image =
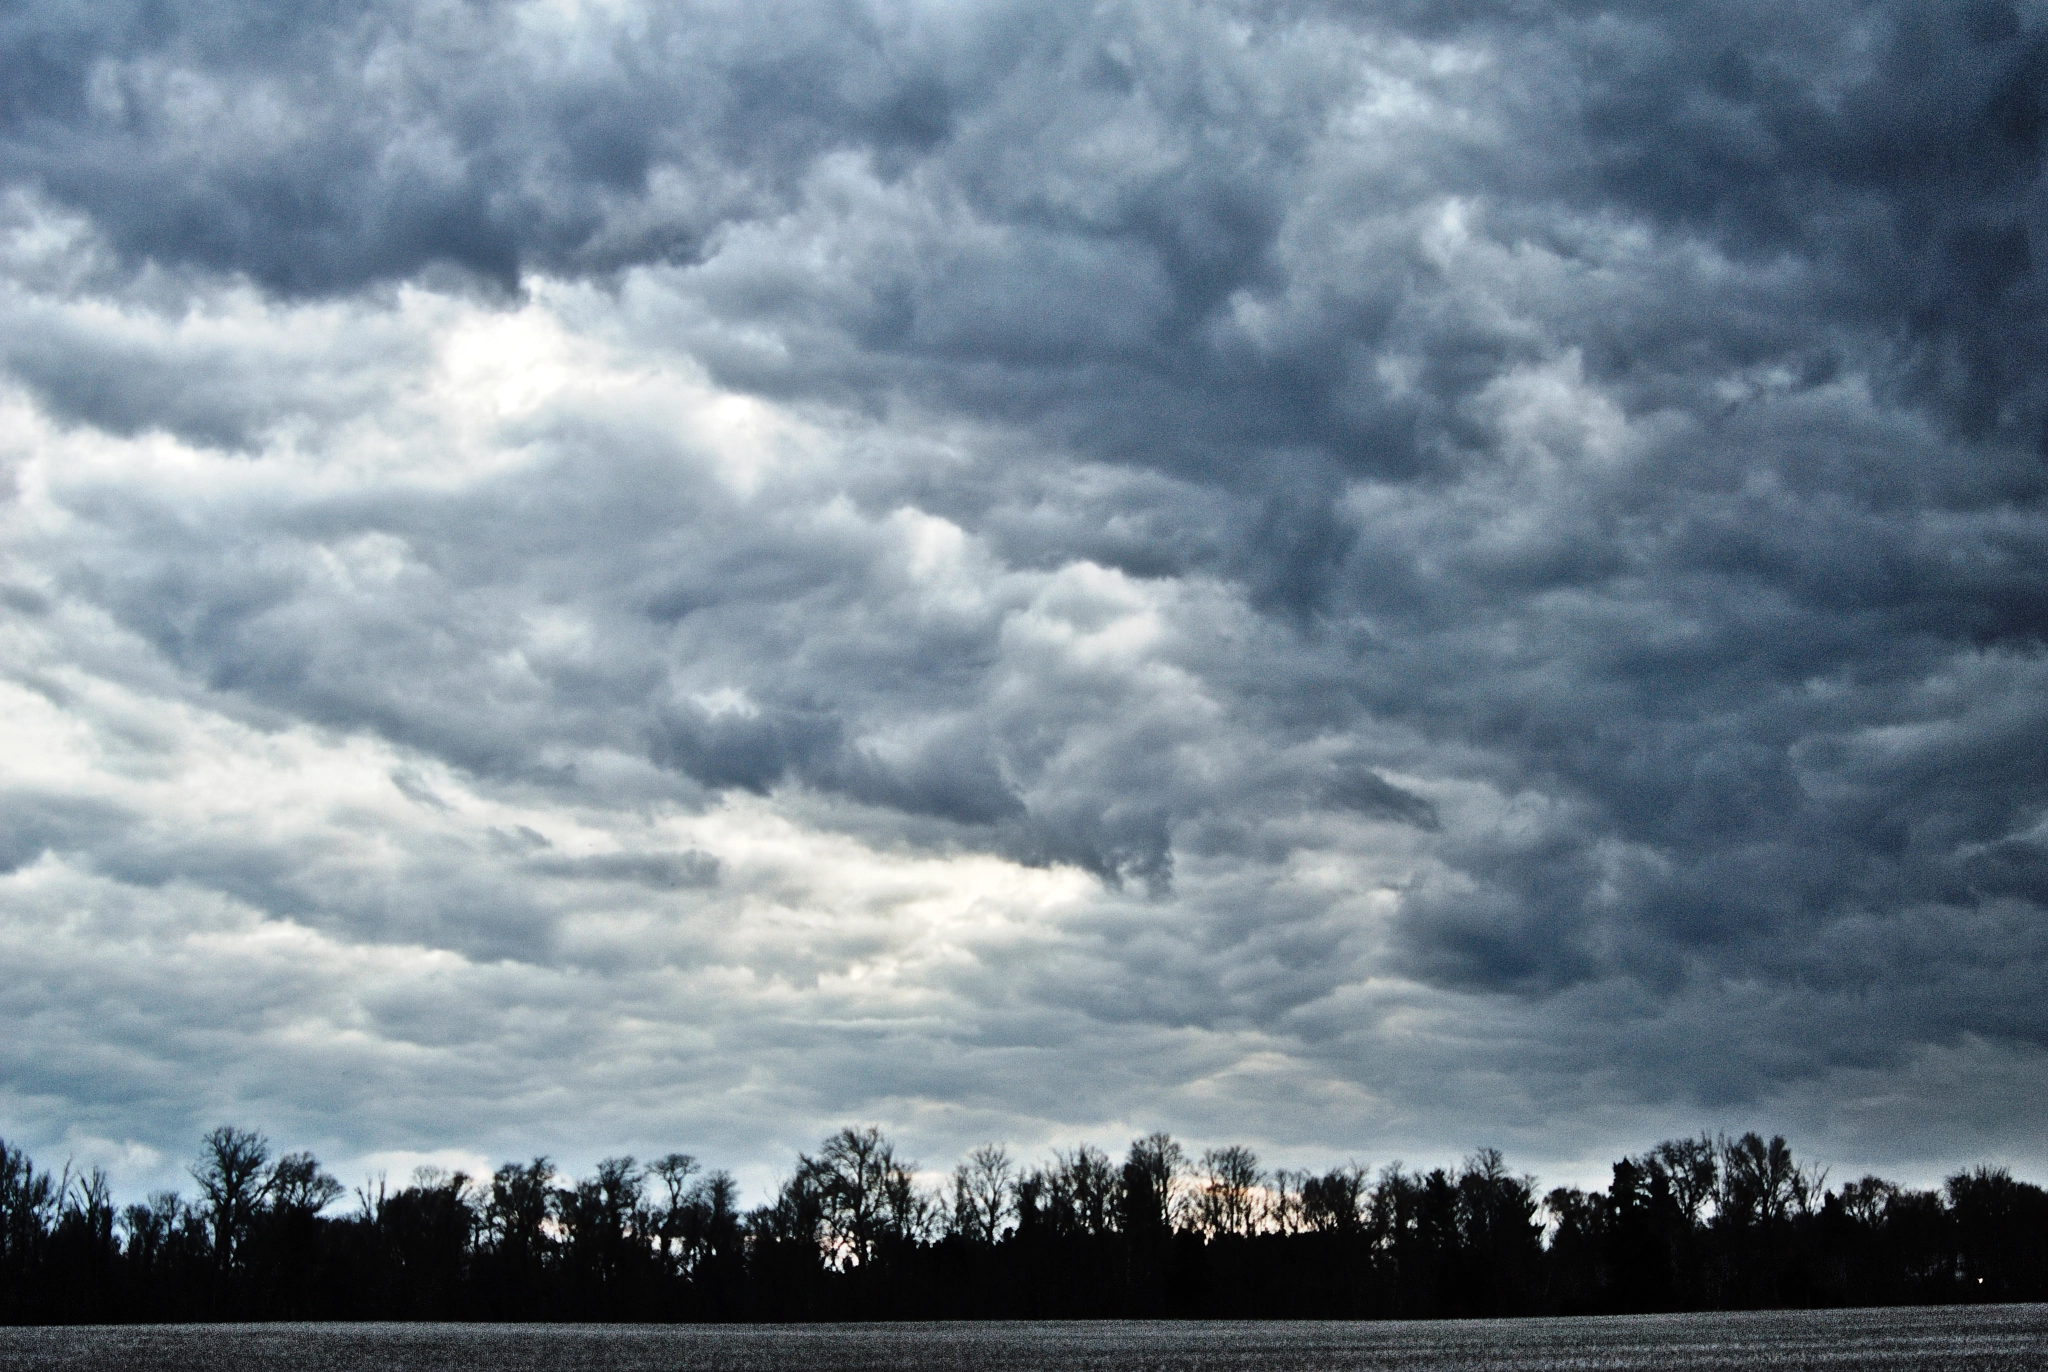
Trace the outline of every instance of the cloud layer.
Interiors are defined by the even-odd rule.
[[[0,108],[0,735],[0,1133],[160,1177],[210,1123],[235,1118],[350,1159],[689,1147],[767,1173],[833,1124],[873,1118],[937,1161],[987,1136],[1031,1147],[1165,1127],[1305,1159],[1438,1155],[1485,1142],[1564,1171],[1701,1123],[1772,1122],[1841,1162],[1926,1170],[1984,1155],[2038,1167],[2048,1085],[2048,402],[2042,273],[2048,20],[2035,6],[1103,5],[658,6],[557,3],[300,7],[40,6],[0,21],[10,88]]]

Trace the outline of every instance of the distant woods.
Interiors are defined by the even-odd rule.
[[[1911,1190],[1872,1176],[1837,1186],[1776,1138],[1681,1138],[1615,1163],[1607,1190],[1540,1189],[1488,1148],[1453,1169],[1269,1170],[1244,1146],[1189,1153],[1164,1133],[1134,1140],[1120,1161],[1087,1145],[1027,1164],[993,1143],[974,1150],[938,1183],[874,1128],[844,1128],[797,1162],[771,1202],[742,1212],[733,1178],[684,1153],[604,1159],[588,1177],[566,1177],[544,1157],[504,1164],[486,1178],[422,1169],[396,1190],[379,1180],[349,1191],[309,1153],[277,1153],[261,1134],[225,1126],[206,1136],[190,1169],[196,1189],[117,1208],[103,1171],[49,1171],[0,1141],[0,1318],[12,1322],[250,1319],[785,1320],[897,1318],[1287,1317],[1398,1318],[2048,1299],[2048,1192],[1990,1166],[1957,1173],[1938,1191]]]

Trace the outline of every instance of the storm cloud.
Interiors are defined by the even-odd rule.
[[[351,1160],[686,1146],[756,1171],[849,1119],[876,1119],[937,1160],[990,1136],[1043,1147],[1165,1128],[1307,1161],[1433,1157],[1488,1143],[1559,1173],[1697,1126],[1771,1126],[1846,1167],[2048,1160],[2048,301],[2036,246],[2048,232],[2048,12],[2023,4],[1539,5],[534,3],[18,7],[0,21],[0,693],[1,1133],[156,1178],[202,1128],[232,1117]]]

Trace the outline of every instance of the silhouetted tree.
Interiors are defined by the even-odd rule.
[[[223,1125],[205,1136],[201,1156],[190,1170],[201,1191],[201,1208],[211,1232],[214,1261],[223,1274],[233,1268],[252,1220],[263,1199],[269,1155],[268,1141],[259,1133]]]
[[[801,1156],[798,1171],[808,1175],[820,1207],[827,1253],[843,1265],[859,1268],[873,1264],[886,1241],[920,1237],[930,1217],[927,1203],[916,1191],[914,1180],[915,1164],[897,1158],[892,1144],[873,1126],[843,1129],[825,1141],[816,1157]]]
[[[750,1210],[745,1221],[749,1276],[755,1299],[754,1312],[767,1319],[819,1318],[827,1263],[825,1205],[816,1168],[800,1165],[795,1174],[778,1189],[774,1203]]]
[[[506,1163],[494,1172],[485,1217],[487,1227],[499,1250],[541,1256],[548,1250],[552,1242],[546,1231],[552,1210],[554,1168],[543,1155],[526,1164]]]
[[[564,1261],[578,1310],[608,1318],[618,1317],[638,1296],[657,1259],[653,1218],[645,1206],[644,1174],[633,1157],[623,1156],[601,1160],[594,1175],[555,1192],[555,1212],[563,1231]]]
[[[684,1238],[686,1204],[690,1192],[689,1178],[700,1169],[691,1155],[676,1152],[668,1154],[648,1165],[647,1176],[662,1188],[654,1225],[659,1262],[665,1275],[676,1276],[688,1270]]]
[[[1485,1148],[1472,1155],[1459,1171],[1456,1184],[1456,1209],[1464,1279],[1470,1306],[1476,1313],[1511,1314],[1526,1310],[1541,1249],[1541,1226],[1536,1220],[1535,1178],[1511,1174],[1499,1149]]]
[[[502,1316],[518,1318],[518,1310],[532,1314],[542,1308],[546,1277],[552,1265],[557,1246],[552,1232],[555,1206],[554,1167],[547,1157],[539,1156],[524,1164],[508,1162],[495,1169],[483,1202],[480,1229],[484,1247],[480,1265],[488,1275],[489,1308]]]
[[[1011,1190],[1017,1174],[1006,1150],[997,1144],[985,1144],[972,1151],[955,1169],[952,1180],[952,1231],[971,1242],[992,1246],[1002,1238],[1006,1222],[1016,1213]]]
[[[120,1253],[115,1235],[115,1209],[106,1172],[96,1167],[75,1174],[67,1167],[57,1186],[59,1201],[55,1222],[48,1238],[46,1256],[53,1313],[68,1320],[104,1322],[115,1312],[114,1276]]]
[[[1611,1182],[1604,1211],[1605,1231],[1604,1249],[1608,1308],[1632,1311],[1659,1311],[1672,1308],[1675,1303],[1673,1230],[1683,1219],[1683,1209],[1671,1195],[1668,1172],[1650,1159],[1624,1158],[1613,1165]]]
[[[1167,1134],[1155,1133],[1133,1141],[1122,1170],[1121,1207],[1121,1227],[1126,1234],[1149,1236],[1169,1234],[1175,1221],[1177,1184],[1187,1165],[1182,1147]]]
[[[1113,1231],[1118,1204],[1119,1179],[1106,1154],[1085,1144],[1069,1152],[1055,1154],[1054,1164],[1046,1170],[1041,1202],[1046,1224],[1054,1234],[1100,1238]]]
[[[1195,1224],[1207,1235],[1249,1236],[1261,1221],[1261,1175],[1256,1154],[1242,1145],[1205,1151],[1198,1169],[1198,1184],[1195,1196]]]
[[[450,1319],[464,1312],[462,1298],[479,1218],[471,1203],[469,1177],[459,1172],[449,1174],[434,1167],[417,1168],[411,1185],[381,1198],[369,1220],[378,1241],[378,1249],[389,1266],[384,1298],[405,1312],[405,1318]]]
[[[1703,1136],[1666,1141],[1657,1145],[1648,1156],[1652,1165],[1664,1173],[1670,1195],[1689,1226],[1700,1224],[1705,1207],[1716,1197],[1720,1177],[1718,1161],[1720,1150],[1710,1138]]]
[[[1370,1199],[1370,1185],[1364,1172],[1355,1163],[1346,1167],[1333,1169],[1320,1177],[1306,1175],[1298,1185],[1302,1226],[1310,1232],[1352,1236],[1364,1233]]]
[[[684,1197],[680,1230],[684,1270],[693,1283],[698,1306],[714,1316],[729,1317],[738,1312],[745,1276],[745,1254],[740,1215],[737,1208],[738,1187],[731,1173],[721,1170],[697,1177]]]
[[[948,1205],[940,1205],[877,1128],[842,1129],[799,1165],[771,1203],[740,1217],[733,1178],[674,1152],[643,1168],[628,1156],[605,1158],[581,1181],[562,1181],[545,1158],[500,1166],[485,1186],[427,1167],[398,1192],[366,1184],[354,1214],[326,1214],[342,1188],[308,1152],[271,1159],[261,1135],[226,1127],[211,1134],[193,1172],[202,1189],[194,1203],[168,1191],[117,1212],[104,1171],[45,1172],[0,1141],[0,1318],[17,1321],[230,1318],[805,1319],[1152,1316],[1434,1316],[2048,1298],[2048,1193],[1993,1166],[1956,1173],[1938,1193],[1866,1176],[1830,1191],[1822,1169],[1797,1159],[1782,1138],[1677,1139],[1617,1161],[1604,1194],[1557,1187],[1537,1206],[1533,1179],[1513,1173],[1497,1150],[1481,1149],[1456,1169],[1263,1173],[1248,1147],[1209,1149],[1195,1169],[1166,1134],[1138,1138],[1121,1166],[1084,1144],[1020,1175],[999,1146],[978,1148],[955,1170]]]
[[[1949,1177],[1945,1189],[1954,1222],[1958,1261],[1968,1298],[1995,1301],[2038,1299],[2048,1290],[2048,1192],[2037,1186],[2014,1179],[2006,1168],[1986,1165]]]
[[[1543,1208],[1550,1217],[1546,1291],[1548,1308],[1563,1314],[1591,1313],[1605,1309],[1609,1272],[1606,1262],[1607,1220],[1607,1198],[1597,1193],[1589,1194],[1577,1188],[1555,1188],[1544,1197]]]
[[[34,1314],[35,1287],[40,1276],[49,1226],[53,1222],[60,1197],[53,1177],[37,1169],[26,1153],[0,1140],[0,1317],[19,1319]]]
[[[264,1193],[272,1210],[309,1216],[317,1214],[342,1196],[345,1189],[338,1180],[321,1169],[316,1157],[309,1152],[283,1155],[271,1168],[265,1182]]]
[[[265,1203],[252,1221],[247,1263],[260,1288],[259,1305],[290,1317],[309,1318],[318,1312],[327,1295],[320,1287],[324,1227],[318,1216],[345,1191],[340,1182],[324,1171],[310,1152],[283,1155],[270,1167],[263,1188]]]
[[[1734,1224],[1771,1224],[1786,1218],[1803,1198],[1803,1179],[1783,1136],[1774,1136],[1768,1143],[1752,1131],[1721,1145],[1720,1188],[1716,1196],[1719,1215]]]

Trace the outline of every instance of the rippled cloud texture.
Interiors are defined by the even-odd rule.
[[[934,1165],[986,1137],[1031,1149],[1160,1128],[1307,1161],[1438,1158],[1484,1142],[1552,1174],[1700,1125],[1765,1123],[1841,1164],[2042,1163],[2048,1079],[2048,243],[2048,15],[2019,4],[643,4],[633,0],[178,6],[99,0],[6,8],[0,105],[0,1133],[145,1178],[174,1175],[199,1130],[229,1119],[340,1161],[689,1148],[762,1177],[838,1123],[876,1120]]]

